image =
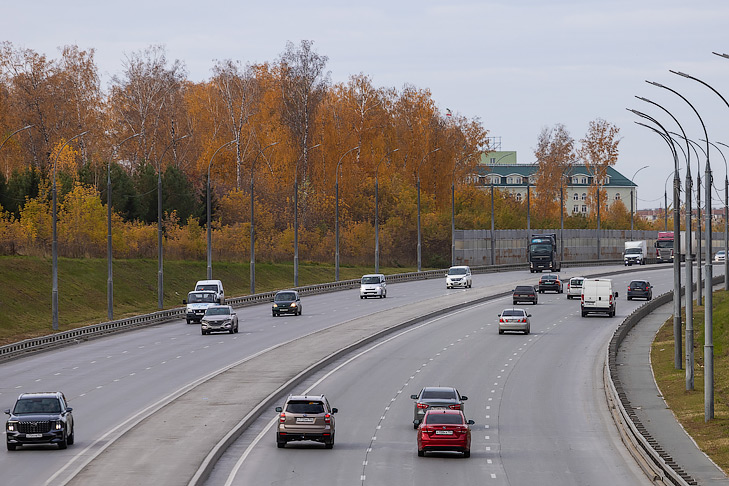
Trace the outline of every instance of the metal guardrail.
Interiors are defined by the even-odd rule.
[[[630,330],[644,318],[659,307],[673,301],[673,291],[669,291],[640,306],[635,310],[618,326],[612,337],[607,350],[607,362],[608,384],[623,421],[627,426],[631,440],[638,450],[643,451],[643,455],[664,473],[664,479],[678,486],[698,485],[698,483],[675,462],[671,456],[667,454],[647,430],[638,417],[618,377],[618,367],[616,360],[620,345]],[[712,284],[716,285],[724,281],[724,276],[713,277]],[[685,294],[685,287],[681,287],[681,295]]]
[[[0,347],[0,362],[57,347],[74,344],[113,333],[122,332],[146,326],[156,325],[176,319],[185,318],[185,306],[132,317],[90,325],[41,337],[28,339]],[[356,288],[360,285],[360,278],[305,286],[295,288],[302,296],[306,296]],[[395,283],[440,278],[444,277],[447,269],[425,271],[386,275],[386,282]],[[226,303],[236,307],[243,307],[271,302],[276,292],[272,291],[245,296],[226,299]],[[471,267],[473,273],[478,274],[509,271],[529,268],[527,263]],[[622,260],[602,261],[563,262],[564,266],[571,267],[622,264]]]

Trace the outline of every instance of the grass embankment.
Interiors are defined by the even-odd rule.
[[[682,425],[706,454],[725,471],[729,471],[729,292],[719,291],[713,293],[714,388],[714,419],[706,423],[704,418],[704,307],[694,307],[694,390],[686,391],[685,369],[678,370],[674,369],[673,318],[669,319],[658,332],[652,345],[651,358],[654,374],[659,387],[668,405]],[[685,307],[682,316],[683,323],[682,335],[685,339]]]
[[[0,345],[52,333],[52,260],[30,257],[0,257]],[[107,259],[58,259],[59,331],[107,321]],[[157,260],[118,260],[113,262],[114,306],[114,319],[157,311]],[[207,262],[167,261],[163,265],[164,308],[178,307],[198,280],[206,278]],[[250,272],[248,263],[213,262],[213,278],[223,280],[227,296],[242,296],[250,293]],[[256,293],[293,287],[293,264],[256,263]],[[333,265],[299,264],[299,286],[334,281],[335,270]],[[340,280],[358,278],[364,274],[373,272],[374,268],[340,266]],[[415,271],[409,268],[380,268],[381,272],[387,274]]]

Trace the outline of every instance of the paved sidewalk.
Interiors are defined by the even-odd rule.
[[[664,401],[655,383],[650,363],[650,348],[655,335],[663,323],[673,315],[673,304],[670,303],[660,307],[645,318],[628,333],[620,347],[617,355],[618,377],[622,382],[624,389],[640,420],[651,435],[674,460],[680,466],[701,485],[729,485],[729,478],[700,450],[678,422]]]

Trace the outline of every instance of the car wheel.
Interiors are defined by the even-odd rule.
[[[330,441],[325,443],[325,449],[333,449],[334,444],[334,440],[333,439]]]
[[[207,333],[203,330],[201,330],[201,334],[204,335]]]
[[[504,331],[500,329],[498,330],[500,331],[498,331],[500,335],[505,333],[504,332]]]
[[[632,300],[632,297],[628,296],[627,299],[628,301]]]
[[[525,335],[529,335],[530,333],[530,329],[528,326],[527,328],[524,332]]]
[[[238,333],[239,331],[239,327],[237,324],[235,328],[235,333]]]
[[[517,302],[515,299],[513,302],[513,305],[516,305],[517,303]]]
[[[286,445],[286,441],[277,441],[277,447],[280,448],[284,448]]]
[[[58,448],[61,450],[66,449],[68,444],[67,442],[67,438],[65,437],[64,437],[61,442],[58,443]]]
[[[466,458],[470,458],[471,452],[470,454],[470,450],[466,450],[465,452],[464,450],[463,457]]]
[[[190,324],[191,320],[190,319],[186,319],[186,323],[189,324]]]
[[[16,444],[13,444],[7,443],[7,450],[10,451],[15,451],[16,449]]]
[[[233,330],[235,329],[231,327],[231,329],[229,331],[230,334],[232,334],[236,331]]]
[[[68,436],[67,440],[67,444],[69,445],[73,445],[75,441],[75,433],[73,432]]]
[[[582,317],[586,317],[587,315],[587,313],[583,310],[581,313]]]
[[[420,457],[424,457],[424,451],[422,450],[418,450],[417,454],[419,458]]]

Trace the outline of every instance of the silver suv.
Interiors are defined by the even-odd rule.
[[[276,407],[279,417],[276,434],[276,440],[278,448],[283,448],[290,441],[300,441],[304,440],[321,442],[325,444],[325,448],[332,449],[334,444],[335,436],[335,422],[334,415],[338,412],[337,408],[332,408],[324,395],[313,396],[305,395],[293,395],[288,397],[283,407]]]
[[[436,410],[440,409],[459,410],[463,412],[465,408],[463,402],[469,398],[460,394],[457,389],[450,387],[423,387],[418,395],[411,395],[411,399],[415,400],[414,409],[414,416],[413,425],[416,430],[423,419],[427,410]]]

